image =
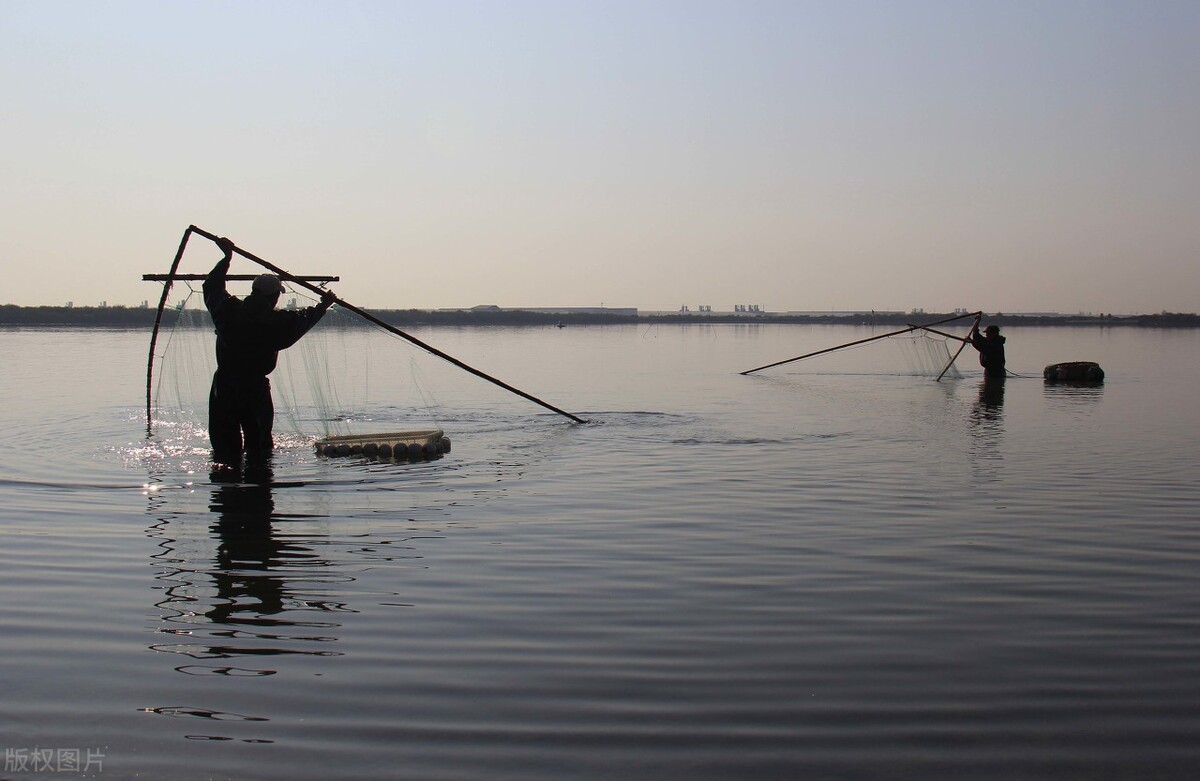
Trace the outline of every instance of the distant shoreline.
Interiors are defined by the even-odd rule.
[[[792,324],[905,326],[917,323],[931,323],[959,313],[914,312],[799,314],[754,312],[702,312],[621,314],[597,312],[554,312],[491,308],[470,310],[373,309],[370,313],[394,326],[559,326],[640,324],[699,324],[728,323],[748,325]],[[65,307],[0,305],[0,327],[40,326],[127,328],[152,328],[157,310],[146,307]],[[1011,315],[985,312],[984,323],[1005,326],[1078,326],[1188,328],[1200,327],[1200,315],[1193,313],[1163,313],[1158,314],[1126,315]],[[163,325],[172,325],[178,313],[168,308],[163,314]]]

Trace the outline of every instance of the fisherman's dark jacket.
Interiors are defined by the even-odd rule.
[[[994,336],[985,337],[977,332],[971,333],[971,343],[979,352],[979,363],[984,368],[986,377],[1002,377],[1006,375],[1005,366],[1006,361],[1004,347],[1006,338],[998,334]]]
[[[203,285],[204,302],[212,316],[217,336],[216,344],[217,374],[234,381],[251,381],[267,377],[276,367],[279,351],[292,346],[323,317],[328,307],[322,304],[297,310],[275,310],[271,299],[264,299],[253,293],[244,300],[229,294],[226,289],[227,263],[221,262],[210,272]]]

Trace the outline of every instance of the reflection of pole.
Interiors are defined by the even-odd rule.
[[[354,305],[334,296],[334,301],[344,308],[391,333],[404,339],[426,351],[451,363],[475,375],[543,407],[568,418],[577,423],[586,423],[587,421],[571,413],[565,411],[514,387],[471,366],[439,350],[387,323]],[[319,295],[324,295],[330,291],[316,287],[302,278],[298,278],[266,261],[235,246],[234,251],[245,258],[262,266],[284,278]],[[189,226],[189,230],[216,242],[218,237],[195,226]]]
[[[862,339],[788,359],[740,372],[744,376],[761,370],[778,366],[823,354],[885,338],[911,332],[912,331],[958,320],[975,315],[976,317],[981,313],[969,313],[947,318],[922,325],[916,325],[903,329]]]
[[[163,286],[163,291],[158,307],[151,337],[148,359],[146,394],[146,415],[147,439],[152,435],[152,386],[154,353],[162,316],[169,294],[173,278],[184,253],[189,238],[194,229],[190,226],[184,233],[171,267]]]
[[[952,357],[949,362],[935,380],[939,382],[954,363],[959,355],[968,343],[969,339],[964,339],[957,350]],[[976,314],[972,327],[968,333],[972,333],[977,328],[981,318],[981,312]]]

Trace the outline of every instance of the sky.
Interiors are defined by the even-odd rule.
[[[769,311],[877,310],[1139,313],[1200,310],[1200,2],[1044,0],[728,0],[515,0],[411,2],[86,2],[0,0],[0,264],[0,305],[154,304],[162,288],[141,275],[166,272],[185,229],[192,223],[296,274],[334,274],[338,296],[361,307],[604,306],[660,310],[757,304]],[[193,237],[179,270],[204,274],[220,256],[213,243]],[[239,259],[234,273],[260,270]]]

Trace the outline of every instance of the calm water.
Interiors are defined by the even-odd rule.
[[[371,365],[337,369],[377,431],[436,422],[455,442],[447,458],[415,465],[317,458],[305,444],[287,438],[267,473],[221,481],[207,471],[202,433],[166,424],[147,442],[142,411],[147,333],[93,330],[0,330],[5,366],[0,464],[0,618],[2,779],[77,777],[70,760],[98,779],[828,779],[1197,778],[1200,774],[1200,529],[1196,434],[1200,429],[1200,332],[1009,328],[1010,379],[999,397],[984,395],[973,355],[962,355],[963,379],[942,383],[904,374],[888,347],[871,346],[742,378],[737,371],[868,335],[844,327],[646,326],[553,329],[432,329],[416,333],[444,350],[595,422],[577,426],[385,337],[361,332]],[[1110,376],[1101,388],[1046,387],[1041,366],[1063,360],[1098,360]]]

